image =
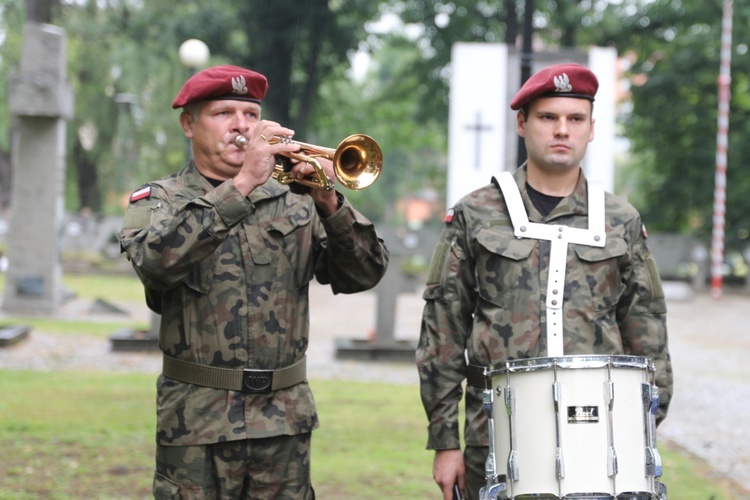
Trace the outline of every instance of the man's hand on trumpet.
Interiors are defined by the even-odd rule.
[[[310,336],[308,284],[315,279],[333,292],[350,294],[370,290],[384,277],[389,260],[389,251],[372,223],[338,192],[344,206],[326,221],[337,200],[327,175],[334,176],[330,160],[315,161],[317,154],[337,159],[336,151],[291,140],[294,131],[260,117],[269,82],[264,75],[240,66],[222,65],[200,70],[186,81],[171,106],[180,110],[179,121],[191,152],[181,170],[139,186],[132,193],[118,238],[122,250],[143,282],[149,308],[168,319],[161,347],[166,361],[201,368],[180,370],[158,379],[156,466],[153,493],[188,488],[197,497],[263,498],[271,483],[278,498],[313,499],[310,427],[318,418],[312,394],[306,386],[305,358]],[[358,142],[347,156],[346,170],[353,178],[352,186],[359,189],[356,160],[372,149],[365,141]],[[243,377],[243,369],[288,375],[280,378],[248,377]],[[262,464],[247,457],[257,449],[265,450]],[[347,186],[337,161],[334,165],[339,186]],[[252,355],[237,356],[237,346],[251,346]],[[309,196],[296,194],[298,186],[313,188]],[[313,170],[306,162],[313,162],[317,174],[301,180]],[[217,455],[222,455],[222,467],[213,467]],[[206,433],[206,414],[210,414],[211,432]],[[380,159],[374,159],[372,169],[380,171]],[[226,436],[236,436],[229,451]],[[174,434],[174,422],[180,421],[180,433]],[[269,342],[269,338],[281,335],[286,340]],[[261,437],[253,430],[266,429]]]
[[[292,136],[294,131],[284,127],[274,121],[260,120],[253,129],[240,134],[247,139],[243,145],[237,144],[236,136],[232,147],[245,150],[245,156],[243,164],[239,172],[234,178],[234,183],[238,190],[246,196],[257,187],[266,183],[273,173],[276,162],[276,155],[283,153],[293,152],[299,149],[299,145],[270,140],[276,136]]]
[[[234,140],[234,146],[245,151],[245,159],[242,167],[238,175],[235,179],[235,184],[241,192],[246,195],[255,188],[265,183],[273,174],[279,158],[283,158],[284,162],[291,166],[288,174],[290,178],[295,180],[312,179],[317,178],[317,169],[310,163],[286,155],[301,150],[298,143],[286,141],[282,138],[294,136],[293,130],[286,128],[275,122],[263,120],[258,122],[249,138],[245,135],[237,135]],[[339,203],[335,190],[312,187],[307,187],[308,191],[322,215],[326,217],[331,215],[338,209]],[[335,178],[335,174],[332,161],[324,157],[315,157],[332,185]],[[247,192],[243,190],[249,188]]]
[[[339,208],[339,201],[335,189],[313,188],[311,186],[309,194],[313,199],[318,209],[325,218],[331,215]],[[316,170],[314,166],[307,162],[291,159],[292,168],[289,174],[292,178],[296,179],[313,178],[316,174]],[[332,161],[324,157],[317,157],[316,159],[329,179],[334,183],[336,178]]]

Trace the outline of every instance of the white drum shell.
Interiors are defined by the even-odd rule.
[[[648,415],[642,400],[642,386],[652,384],[652,366],[646,358],[627,356],[564,356],[553,358],[536,358],[504,363],[491,367],[488,372],[494,392],[493,415],[497,471],[499,475],[506,475],[510,499],[520,495],[548,494],[561,496],[577,493],[607,493],[615,496],[623,492],[655,492],[655,478],[646,475],[646,432]],[[515,441],[517,480],[511,478],[508,461],[511,455],[511,436]],[[504,401],[509,386],[515,398],[513,417],[509,415]],[[613,436],[617,473],[612,475],[610,432]],[[609,430],[609,387],[613,387],[612,430]],[[556,379],[558,383],[559,413],[555,411],[553,388]],[[557,419],[559,419],[561,460],[557,460]]]

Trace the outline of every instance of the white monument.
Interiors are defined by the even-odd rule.
[[[455,43],[452,50],[449,116],[449,163],[446,206],[451,207],[464,195],[489,183],[492,177],[506,170],[514,171],[517,167],[518,136],[515,129],[516,113],[509,108],[509,103],[520,87],[520,52],[503,44],[469,43]],[[616,59],[616,49],[593,47],[586,53],[575,51],[535,53],[532,60],[532,74],[549,65],[566,62],[574,62],[587,66],[597,75],[600,84],[594,107],[595,139],[589,145],[583,166],[588,179],[611,192],[614,186]]]
[[[449,161],[446,206],[451,207],[462,196],[490,182],[492,176],[496,175],[504,169],[506,155],[507,117],[509,110],[506,98],[509,83],[508,72],[508,47],[502,44],[472,43],[455,43],[452,48],[450,93],[449,98]]]

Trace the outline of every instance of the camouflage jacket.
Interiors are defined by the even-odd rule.
[[[341,208],[327,220],[320,217],[310,196],[296,195],[273,179],[244,198],[229,180],[214,188],[190,162],[182,171],[162,180],[151,182],[133,195],[120,232],[121,245],[145,287],[150,306],[161,311],[159,346],[167,355],[190,362],[226,368],[275,369],[290,366],[305,355],[309,340],[309,283],[314,277],[323,284],[330,284],[333,293],[353,293],[373,288],[385,273],[389,254],[373,225],[340,195]],[[253,394],[202,387],[178,382],[161,375],[157,383],[157,441],[163,445],[189,445],[308,432],[319,425],[315,405],[307,382],[266,394]]]
[[[550,241],[516,238],[502,193],[494,178],[493,183],[469,194],[458,202],[446,223],[429,267],[422,324],[416,359],[420,376],[421,396],[429,421],[428,449],[459,448],[458,407],[462,396],[467,364],[487,366],[503,361],[546,356],[545,304]],[[632,206],[616,196],[606,193],[605,202],[606,246],[601,248],[572,244],[568,248],[563,307],[564,355],[604,355],[624,354],[652,358],[656,367],[656,382],[660,389],[659,421],[665,417],[672,393],[672,373],[667,343],[665,298],[653,258],[646,245],[640,216]],[[545,218],[535,209],[525,190],[526,172],[522,167],[514,175],[530,221],[587,229],[587,183],[582,173],[574,193],[567,197]],[[465,444],[488,446],[487,422],[482,410],[482,389],[468,385],[465,399],[466,409]]]

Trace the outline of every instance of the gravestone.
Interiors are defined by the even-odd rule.
[[[149,330],[144,330],[132,329],[128,328],[119,330],[110,336],[111,347],[113,352],[134,351],[159,351],[159,331],[161,320],[161,315],[151,312]]]
[[[398,314],[397,305],[399,293],[413,292],[417,285],[416,279],[405,273],[402,264],[411,256],[423,256],[429,262],[440,233],[427,229],[416,231],[398,231],[391,228],[381,228],[379,230],[390,252],[389,264],[385,274],[374,290],[377,298],[375,335],[373,339],[350,338],[336,339],[336,358],[347,358],[351,359],[413,362],[416,348],[416,341],[397,339],[395,335],[395,322]]]
[[[651,233],[647,240],[647,244],[654,257],[661,280],[665,282],[672,281],[680,281],[689,283],[694,290],[706,290],[710,272],[710,262],[708,248],[693,236],[673,233]]]
[[[0,326],[0,348],[11,346],[24,340],[28,337],[31,327],[27,325],[11,325],[7,326]]]
[[[65,164],[66,121],[73,115],[73,93],[66,80],[66,40],[64,30],[51,25],[30,22],[25,25],[24,42],[19,73],[9,78],[9,108],[17,124],[12,136],[11,151],[13,178],[11,209],[8,236],[8,268],[2,309],[11,312],[53,313],[58,309],[62,300],[60,251],[59,244],[62,225]]]

